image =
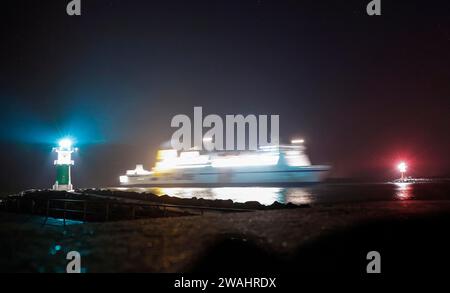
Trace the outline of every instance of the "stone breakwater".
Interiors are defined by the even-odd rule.
[[[19,213],[64,219],[64,225],[66,219],[93,222],[125,220],[144,218],[151,218],[185,216],[210,213],[246,212],[256,210],[286,209],[299,207],[292,204],[282,204],[275,202],[268,207],[257,202],[236,203],[230,200],[210,200],[198,198],[178,198],[165,195],[159,196],[149,193],[143,193],[102,189],[98,190],[86,189],[72,192],[45,190],[31,190],[8,196],[0,201],[0,210]]]

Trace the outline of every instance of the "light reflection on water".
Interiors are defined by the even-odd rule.
[[[306,204],[311,203],[311,194],[307,189],[299,188],[260,187],[220,187],[216,188],[157,188],[150,190],[152,192],[158,195],[162,195],[166,194],[170,196],[174,196],[184,198],[190,198],[194,197],[201,198],[210,199],[231,200],[235,202],[241,202],[256,201],[265,205],[270,205],[276,201],[282,203],[291,202],[297,204]]]
[[[137,187],[132,187],[128,188],[124,187],[118,187],[112,189],[123,191],[147,192],[162,196],[163,195],[167,195],[182,198],[193,198],[193,197],[213,200],[217,199],[222,200],[230,200],[242,203],[252,201],[256,201],[264,205],[270,205],[276,202],[282,203],[309,204],[313,202],[313,193],[311,189],[306,187],[291,188],[277,187],[220,187],[212,188],[190,187],[185,188],[181,187],[171,187],[157,188],[153,187],[149,188]]]
[[[229,187],[207,188],[117,188],[114,189],[125,191],[147,192],[159,195],[166,195],[184,198],[195,198],[230,200],[237,202],[257,201],[265,205],[269,205],[276,201],[282,203],[306,204],[350,202],[384,201],[409,200],[450,200],[450,185],[448,182],[445,183],[343,183],[335,184],[327,183],[304,187]]]
[[[396,197],[400,200],[408,200],[412,198],[412,193],[413,185],[410,183],[395,183],[396,187]]]

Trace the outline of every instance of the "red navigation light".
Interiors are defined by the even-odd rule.
[[[408,166],[407,165],[405,162],[402,162],[397,165],[398,170],[402,173],[406,172]]]

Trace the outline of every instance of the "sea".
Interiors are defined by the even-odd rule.
[[[425,200],[450,200],[450,180],[440,180],[427,182],[415,183],[376,182],[360,183],[323,183],[315,185],[300,187],[216,187],[212,188],[192,187],[172,187],[130,188],[118,187],[113,189],[140,192],[149,192],[158,195],[166,195],[183,198],[195,198],[231,200],[238,202],[243,202],[256,201],[265,205],[269,205],[275,202],[284,203],[291,203],[299,205],[312,204],[326,204],[360,202],[386,201]]]

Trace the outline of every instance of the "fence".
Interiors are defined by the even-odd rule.
[[[171,216],[202,215],[206,212],[219,212],[223,213],[234,212],[243,212],[254,211],[249,209],[224,208],[187,205],[182,205],[155,203],[127,203],[109,200],[75,199],[67,199],[63,198],[53,199],[45,199],[21,197],[17,197],[2,201],[0,206],[3,210],[8,211],[45,215],[47,221],[48,217],[62,218],[65,226],[66,219],[88,221],[99,221],[126,220],[140,218],[166,217]]]

